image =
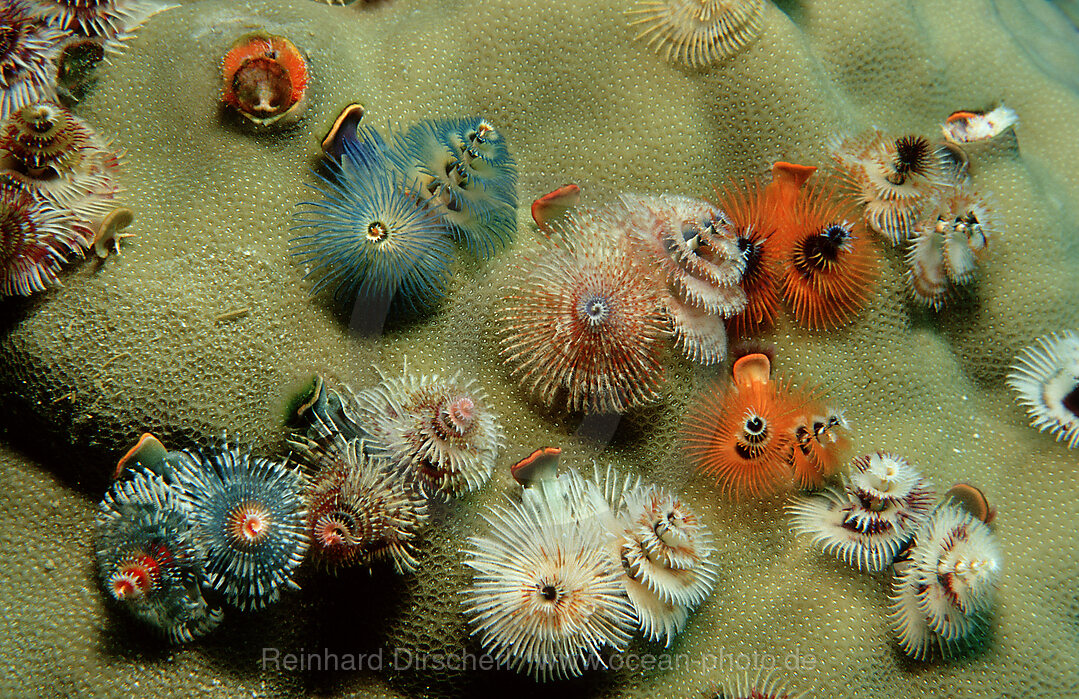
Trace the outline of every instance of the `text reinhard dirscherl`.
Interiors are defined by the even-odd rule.
[[[449,670],[453,671],[494,670],[500,665],[493,655],[464,651],[453,653],[422,653],[405,648],[382,649],[367,653],[333,652],[326,648],[314,652],[302,648],[295,652],[285,652],[275,647],[263,647],[260,665],[262,671],[312,672],[327,671],[428,671]],[[815,669],[818,661],[812,654],[802,654],[797,646],[794,651],[773,653],[755,651],[747,652],[730,652],[724,648],[701,654],[677,653],[637,653],[629,652],[612,654],[601,662],[598,658],[585,659],[581,664],[587,668],[637,671],[696,670],[704,671],[719,670],[728,672],[784,668],[790,671]]]

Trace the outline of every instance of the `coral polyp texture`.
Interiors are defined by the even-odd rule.
[[[683,449],[691,464],[705,475],[712,477],[725,493],[735,496],[762,494],[777,489],[784,481],[790,470],[789,457],[793,442],[796,413],[799,407],[784,382],[771,379],[769,374],[748,376],[740,374],[736,363],[735,381],[725,387],[717,383],[703,388],[683,420]]]
[[[761,31],[764,0],[638,0],[627,13],[632,19],[631,25],[639,30],[638,39],[643,39],[667,60],[695,67],[705,67],[725,58],[753,42]]]
[[[394,136],[390,156],[406,181],[430,197],[429,203],[440,215],[453,234],[474,255],[485,258],[507,245],[516,232],[517,181],[516,164],[509,152],[503,135],[485,118],[472,117],[463,119],[426,120],[414,124]]]
[[[282,587],[298,588],[291,579],[296,568],[302,561],[309,542],[304,527],[305,511],[301,495],[302,479],[299,473],[279,462],[254,456],[235,447],[225,445],[211,453],[199,454],[184,451],[173,471],[191,503],[191,521],[196,543],[205,552],[207,584],[222,594],[229,603],[242,609],[258,609],[278,601]]]
[[[621,567],[608,547],[607,532],[564,518],[561,508],[538,497],[493,508],[486,516],[489,532],[469,538],[465,562],[473,571],[472,585],[464,591],[464,612],[484,648],[502,664],[541,680],[578,676],[590,667],[605,667],[603,651],[625,649],[636,620],[621,581]]]
[[[1015,393],[1019,402],[1026,410],[1031,420],[1031,425],[1073,448],[1079,447],[1079,336],[1073,330],[1041,337],[1018,354],[1007,377],[1007,384]]]
[[[312,294],[330,288],[339,299],[370,298],[392,300],[408,308],[424,307],[441,298],[446,292],[453,251],[449,233],[438,214],[423,199],[417,199],[397,177],[383,157],[371,155],[352,142],[345,142],[340,161],[330,161],[331,178],[320,177],[323,184],[311,187],[323,197],[319,200],[301,202],[294,229],[306,232],[293,238],[291,252],[311,268],[307,275],[315,278]]]
[[[379,384],[356,394],[356,408],[375,440],[386,450],[392,465],[421,490],[455,496],[477,489],[489,480],[503,440],[497,416],[489,407],[486,394],[476,380],[462,378],[459,373],[445,378],[410,373],[407,368],[401,377],[383,377]]]
[[[891,620],[900,646],[908,655],[921,660],[927,659],[938,649],[944,658],[962,652],[975,643],[986,628],[1002,563],[993,533],[989,527],[957,504],[946,500],[917,532],[908,559],[898,569],[891,598]]]
[[[19,109],[29,104],[43,100],[51,100],[56,98],[55,82],[56,61],[64,34],[59,30],[42,24],[34,15],[29,4],[21,0],[1,0],[0,5],[0,122]]]
[[[347,439],[330,424],[317,421],[315,427],[320,436],[320,441],[302,438],[292,443],[308,469],[305,484],[306,521],[305,528],[313,557],[324,567],[333,571],[350,566],[368,566],[377,561],[388,561],[400,573],[411,572],[418,564],[414,556],[416,539],[428,520],[427,499],[384,459],[366,453],[364,441]]]
[[[661,354],[664,325],[656,271],[639,256],[631,240],[609,233],[607,216],[598,212],[575,212],[566,225],[522,260],[518,286],[512,287],[499,314],[502,333],[502,354],[513,375],[544,404],[564,403],[568,410],[594,412],[621,412],[657,400],[663,373]]]
[[[189,641],[214,629],[222,619],[222,610],[208,606],[198,589],[205,573],[201,551],[192,528],[190,507],[183,493],[149,470],[141,470],[114,484],[101,503],[95,525],[97,562],[100,581],[106,592],[117,604],[142,621],[154,627],[174,643]]]
[[[793,520],[792,531],[810,536],[813,542],[822,545],[825,552],[832,553],[849,564],[873,572],[884,571],[925,520],[932,504],[933,492],[917,471],[903,458],[885,453],[878,453],[856,458],[841,483],[814,494],[798,496],[787,508]]]
[[[222,60],[223,101],[247,121],[258,127],[286,126],[295,122],[300,116],[306,104],[306,91],[309,78],[306,60],[295,45],[286,38],[257,32],[239,38]]]

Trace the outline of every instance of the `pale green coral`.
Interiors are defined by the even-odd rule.
[[[562,444],[565,461],[587,471],[594,455],[684,494],[716,535],[718,582],[673,649],[691,663],[671,671],[614,672],[593,691],[603,695],[689,696],[728,674],[699,664],[703,653],[797,655],[816,664],[788,672],[791,688],[825,696],[1065,696],[1079,692],[1079,632],[1076,453],[1032,430],[1002,384],[1014,353],[1040,334],[1079,326],[1079,169],[1079,100],[1075,51],[1029,25],[1053,16],[1049,4],[1001,0],[972,2],[860,0],[766,3],[761,38],[731,58],[701,71],[669,65],[641,44],[616,1],[385,1],[337,8],[309,2],[189,2],[152,18],[101,71],[97,89],[77,111],[126,150],[122,199],[136,215],[122,254],[72,268],[60,289],[28,302],[4,302],[0,351],[4,420],[16,430],[41,427],[58,480],[10,453],[2,456],[4,567],[17,583],[6,586],[3,657],[20,670],[4,678],[1,690],[133,693],[180,683],[203,695],[289,694],[309,685],[324,693],[452,693],[493,687],[470,673],[260,673],[260,646],[373,648],[385,643],[436,652],[471,648],[457,593],[468,581],[457,551],[479,522],[477,511],[512,487],[507,466],[540,445]],[[854,454],[884,449],[905,456],[942,489],[959,479],[982,485],[1000,513],[996,526],[1004,561],[993,632],[983,651],[961,661],[924,667],[901,656],[887,623],[887,577],[860,574],[789,533],[780,497],[737,505],[691,474],[676,448],[680,415],[692,392],[716,371],[695,368],[671,354],[664,402],[625,417],[613,441],[603,450],[574,438],[579,421],[537,409],[511,381],[498,356],[495,310],[533,228],[523,207],[517,244],[486,263],[460,262],[446,303],[427,321],[390,328],[381,339],[351,337],[323,299],[308,299],[301,269],[287,256],[290,220],[332,117],[354,100],[364,103],[372,126],[481,113],[503,133],[519,166],[521,200],[526,203],[566,182],[577,182],[595,204],[623,191],[704,195],[728,176],[765,173],[773,160],[826,164],[828,136],[870,127],[932,135],[952,110],[1005,104],[1019,112],[1018,151],[1002,148],[974,161],[975,183],[993,195],[1003,232],[992,241],[974,301],[927,314],[904,301],[901,255],[886,251],[879,290],[851,328],[811,334],[782,319],[774,335],[777,373],[825,386],[853,423]],[[394,372],[406,354],[414,371],[476,376],[510,436],[491,485],[454,505],[448,525],[430,532],[415,577],[331,580],[310,573],[301,592],[264,616],[227,618],[221,631],[189,649],[165,650],[108,613],[94,579],[89,528],[113,461],[148,428],[177,448],[213,439],[225,428],[268,455],[283,447],[282,412],[287,391],[317,371],[360,388],[378,380],[372,363]],[[237,36],[258,29],[288,37],[310,56],[311,79],[308,110],[295,130],[253,137],[221,120],[218,60]],[[242,308],[246,316],[214,320]]]

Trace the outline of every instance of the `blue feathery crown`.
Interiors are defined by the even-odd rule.
[[[230,603],[242,609],[258,609],[278,600],[280,587],[296,585],[291,581],[294,570],[302,560],[308,544],[304,528],[305,510],[302,495],[302,478],[298,472],[278,462],[253,456],[234,447],[224,445],[208,455],[184,452],[182,462],[176,470],[176,476],[192,506],[191,518],[195,539],[205,555],[207,584],[222,593]],[[236,523],[248,512],[257,514],[264,529],[259,536],[248,541],[235,536]]]
[[[316,278],[312,294],[331,287],[341,300],[364,296],[391,297],[397,305],[415,310],[442,299],[447,290],[453,253],[452,240],[457,240],[472,254],[485,259],[510,242],[516,229],[516,166],[500,133],[481,117],[458,119],[424,120],[392,135],[388,142],[374,129],[360,125],[342,130],[327,149],[329,177],[316,172],[321,184],[308,185],[322,196],[318,201],[302,201],[292,229],[306,231],[292,239],[292,253],[311,265],[308,276]]]

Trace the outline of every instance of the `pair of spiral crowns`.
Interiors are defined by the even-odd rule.
[[[990,524],[996,516],[981,490],[961,482],[946,492],[945,500],[933,509],[934,490],[904,458],[883,452],[856,458],[840,482],[817,493],[797,496],[787,508],[793,519],[792,531],[810,536],[812,541],[851,565],[875,573],[893,567],[895,572],[890,599],[890,616],[897,641],[906,655],[925,660],[937,649],[946,658],[969,648],[987,625],[995,586],[1003,563]]]
[[[121,232],[131,221],[131,210],[115,206],[114,199],[120,190],[118,185],[119,153],[84,121],[63,107],[50,102],[36,102],[19,108],[0,125],[0,165],[5,168],[0,174],[0,238],[6,253],[0,261],[0,295],[31,295],[59,282],[60,269],[73,256],[82,256],[92,247],[101,258],[119,249],[119,240],[127,235]]]
[[[850,198],[863,205],[866,223],[889,244],[905,247],[907,289],[913,301],[937,310],[976,279],[978,263],[984,261],[991,239],[1000,233],[1000,224],[987,197],[972,185],[971,156],[1002,136],[1019,121],[1014,111],[1002,106],[986,112],[960,111],[951,114],[941,127],[946,142],[936,145],[923,135],[909,135],[891,140],[879,128],[858,135],[832,139],[832,156]]]
[[[716,576],[710,532],[680,497],[656,486],[595,466],[591,480],[572,470],[557,474],[561,449],[543,447],[512,467],[513,478],[523,486],[520,501],[512,500],[486,514],[489,532],[469,538],[465,564],[473,569],[472,585],[463,592],[465,613],[482,646],[502,664],[541,680],[579,676],[587,667],[605,667],[603,652],[625,650],[635,628],[651,641],[663,641],[668,648],[687,623],[689,613],[710,595]]]
[[[424,120],[393,133],[387,141],[378,131],[360,124],[364,108],[354,104],[344,110],[323,142],[328,176],[316,173],[322,183],[310,187],[322,198],[301,202],[294,229],[303,232],[292,239],[292,253],[311,266],[308,275],[316,278],[312,293],[331,288],[338,298],[375,297],[408,309],[426,308],[447,294],[455,240],[480,259],[489,257],[511,240],[516,229],[516,166],[502,135],[491,123],[481,117]]]
[[[738,359],[732,368],[732,381],[726,385],[714,383],[701,391],[683,420],[683,448],[687,458],[699,471],[714,478],[725,493],[737,497],[767,493],[793,481],[800,488],[819,488],[838,467],[840,456],[847,445],[850,427],[842,411],[830,406],[813,391],[793,389],[788,381],[772,375],[771,360],[766,353],[750,353]]]
[[[429,500],[464,496],[489,481],[503,439],[497,416],[490,410],[485,393],[476,381],[456,375],[445,377],[412,374],[406,369],[401,377],[382,376],[378,385],[356,392],[329,388],[319,379],[297,414],[307,425],[306,434],[292,443],[304,460],[309,473],[306,493],[308,510],[307,528],[312,541],[312,555],[328,568],[334,569],[386,559],[401,573],[415,569],[414,547],[419,534],[429,521]]]
[[[282,587],[295,587],[292,577],[309,545],[303,526],[302,475],[279,462],[256,457],[226,443],[209,453],[167,450],[156,438],[146,433],[118,464],[115,483],[101,504],[97,521],[97,558],[101,583],[114,601],[140,619],[159,629],[172,642],[188,641],[213,629],[223,617],[221,608],[206,601],[202,592],[210,593],[241,609],[258,609],[276,601]]]

